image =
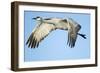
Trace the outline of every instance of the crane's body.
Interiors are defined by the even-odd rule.
[[[70,18],[65,19],[57,18],[51,18],[43,19],[41,18],[37,20],[38,24],[46,23],[51,24],[55,26],[55,30],[56,29],[68,30],[68,29],[70,26],[69,21],[71,24],[71,26],[78,27],[76,26],[80,26],[81,29],[81,26],[74,21]],[[72,23],[74,22],[75,24]]]

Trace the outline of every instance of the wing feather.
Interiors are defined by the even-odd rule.
[[[71,29],[70,29],[68,33],[68,40],[67,45],[68,43],[70,47],[72,48],[76,45],[75,44],[77,37],[77,33]]]
[[[68,26],[69,24],[68,29],[68,39],[67,43],[72,49],[74,47],[76,42],[78,30],[79,31],[81,27],[80,25],[75,26],[77,25],[74,26],[73,24],[69,23]]]
[[[42,23],[39,27],[35,29],[29,37],[26,43],[27,45],[28,43],[28,47],[34,48],[38,47],[40,42],[52,31],[55,29],[55,26],[51,24],[46,23]]]

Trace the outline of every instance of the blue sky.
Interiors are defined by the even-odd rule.
[[[75,13],[59,12],[49,12],[33,11],[24,11],[24,60],[25,62],[32,61],[42,61],[59,60],[68,60],[81,59],[85,59],[90,58],[90,14],[85,14]],[[74,48],[70,48],[67,44],[68,36],[68,31],[60,30],[56,30],[52,32],[40,43],[39,47],[34,49],[28,48],[29,47],[25,44],[29,36],[34,28],[37,24],[35,20],[32,20],[33,17],[37,17],[38,16],[45,18],[56,17],[66,19],[68,17],[72,18],[73,19],[80,24],[82,28],[81,29],[79,32],[85,34],[86,34],[87,39],[84,39],[81,37],[79,35],[76,41],[76,44]]]

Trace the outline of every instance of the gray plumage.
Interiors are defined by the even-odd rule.
[[[36,27],[32,32],[27,41],[26,44],[28,44],[28,47],[34,48],[38,47],[40,42],[48,35],[49,35],[50,31],[51,33],[52,31],[57,29],[66,30],[68,31],[68,39],[67,43],[69,46],[69,47],[73,48],[75,46],[76,38],[77,40],[77,35],[79,35],[83,37],[85,40],[86,38],[84,34],[82,34],[78,33],[81,28],[81,26],[76,22],[72,19],[70,18],[65,19],[57,18],[48,18],[44,19],[41,17],[35,17],[37,18],[32,18],[34,19],[38,22]]]

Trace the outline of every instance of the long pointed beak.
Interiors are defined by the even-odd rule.
[[[31,18],[35,20],[37,19],[35,18]]]

